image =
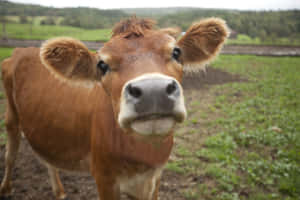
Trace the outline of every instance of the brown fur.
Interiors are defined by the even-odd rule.
[[[117,118],[120,108],[120,100],[122,87],[127,81],[147,73],[158,73],[168,75],[181,82],[183,71],[182,65],[172,58],[172,51],[175,46],[182,48],[183,54],[181,60],[183,64],[196,62],[201,63],[217,54],[227,34],[224,22],[217,19],[212,19],[201,22],[192,26],[184,37],[180,39],[178,43],[167,32],[152,30],[152,21],[133,18],[117,25],[114,29],[114,35],[97,54],[92,53],[79,41],[67,38],[54,39],[44,43],[41,49],[36,48],[16,49],[11,58],[5,60],[2,65],[2,76],[8,101],[6,123],[8,138],[5,175],[0,190],[0,196],[10,194],[10,182],[11,172],[20,140],[20,131],[23,131],[29,143],[40,158],[47,163],[49,173],[57,199],[64,198],[65,194],[56,170],[52,167],[70,170],[91,172],[97,184],[100,200],[120,200],[120,180],[129,179],[144,174],[143,182],[136,186],[136,194],[139,200],[158,200],[160,170],[168,159],[173,145],[173,135],[172,131],[166,136],[142,136],[130,130],[122,130],[117,122]],[[102,78],[96,66],[100,59],[107,63],[112,69]],[[90,83],[87,89],[82,80]]]
[[[96,64],[98,60],[96,55],[89,52],[85,45],[79,41],[74,39],[65,37],[66,38],[56,38],[49,40],[42,45],[41,51],[40,56],[41,54],[41,60],[44,65],[55,73],[61,74],[62,76],[67,77],[73,79],[86,79],[91,80],[89,79],[99,80],[100,76],[99,72],[96,68]]]
[[[178,42],[178,46],[182,49],[183,55],[181,59],[185,65],[201,65],[201,63],[210,61],[212,59],[216,56],[229,34],[228,29],[224,21],[218,18],[208,18],[210,19],[205,19],[197,23],[195,23],[190,27],[182,38]]]
[[[156,22],[150,19],[140,19],[134,16],[129,19],[124,20],[115,25],[112,31],[112,36],[121,35],[126,38],[128,38],[132,36],[139,37],[139,36],[143,36],[145,31],[150,30],[152,29]]]

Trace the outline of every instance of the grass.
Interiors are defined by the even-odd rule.
[[[199,103],[194,102],[198,95],[185,94],[193,101],[187,103],[193,107],[194,112],[190,114],[187,124],[193,128],[180,127],[177,134],[177,145],[174,149],[174,155],[176,159],[172,159],[167,169],[179,172],[184,176],[198,176],[205,177],[205,181],[181,190],[186,199],[200,199],[229,200],[233,199],[262,200],[276,199],[295,200],[299,199],[300,193],[300,83],[300,58],[281,57],[282,58],[229,55],[223,55],[213,63],[213,67],[246,77],[250,81],[242,83],[231,83],[210,88],[207,95],[210,99],[209,106],[203,99],[203,95],[198,99]],[[194,134],[188,134],[192,129],[199,130]],[[193,123],[196,118],[200,119],[199,124]]]
[[[6,141],[5,127],[4,117],[5,111],[5,97],[2,85],[2,82],[0,85],[1,90],[0,91],[0,145],[5,143]],[[13,48],[4,48],[0,47],[0,62],[1,64],[2,60],[10,56],[13,50]],[[1,74],[0,72],[0,76],[1,78]]]
[[[40,16],[34,17],[33,22],[32,34],[30,34],[31,26],[30,24],[19,24],[19,16],[9,16],[8,18],[11,23],[7,23],[7,37],[17,39],[28,39],[43,40],[59,36],[67,36],[76,38],[80,40],[93,41],[108,41],[111,35],[111,29],[95,29],[91,30],[67,26],[53,25],[40,25],[41,20],[45,19],[47,16]],[[272,40],[268,38],[264,41],[257,37],[256,38],[252,38],[244,34],[238,34],[236,39],[229,39],[227,44],[248,45],[296,45],[300,46],[300,41],[299,37],[294,39],[288,38],[275,38]],[[62,17],[54,17],[57,24],[62,20]],[[0,39],[3,33],[0,31]],[[31,21],[31,17],[28,17],[28,20]]]
[[[252,38],[247,35],[243,34],[239,34],[238,33],[237,38],[228,40],[227,44],[234,45],[290,45],[299,46],[300,44],[300,38],[298,37],[293,39],[289,38],[282,38],[284,37],[278,38],[273,38],[273,40],[270,38],[268,38],[264,41],[257,37],[256,38]]]
[[[76,38],[80,40],[91,41],[105,41],[109,40],[111,32],[111,30],[109,29],[96,29],[90,30],[78,28],[73,27],[65,26],[35,25],[32,26],[32,34],[30,34],[31,26],[32,25],[26,24],[25,24],[8,23],[6,27],[7,35],[9,38],[20,39],[26,39],[45,40],[53,37],[62,36],[66,36]],[[1,31],[0,33],[0,37],[1,39],[3,33]]]
[[[10,56],[11,55],[14,48],[6,48],[0,47],[0,62],[5,58]]]

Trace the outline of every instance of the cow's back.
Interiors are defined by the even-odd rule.
[[[40,61],[38,48],[27,48],[23,49],[16,49],[11,58],[4,63],[3,76],[5,87],[10,101],[14,104],[21,128],[33,149],[40,157],[56,167],[72,170],[87,170],[90,152],[90,130],[93,108],[95,101],[95,91],[100,87],[95,85],[89,88],[85,86],[75,85],[68,84],[68,81],[58,79],[46,69]]]

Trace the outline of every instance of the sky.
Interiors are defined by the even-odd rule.
[[[9,0],[14,2],[27,3],[43,5],[47,6],[60,7],[76,7],[80,6],[89,7],[93,7],[102,9],[125,8],[134,8],[149,7],[153,8],[160,7],[189,7],[212,8],[238,9],[241,10],[279,10],[296,9],[300,9],[300,0],[249,0],[245,1],[241,0],[203,0],[205,1],[197,0],[105,0],[42,0]]]

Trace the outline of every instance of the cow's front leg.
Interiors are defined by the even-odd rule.
[[[159,192],[160,182],[160,178],[161,177],[157,178],[154,191],[153,195],[152,200],[158,200]]]
[[[101,173],[94,175],[94,177],[96,182],[100,200],[120,200],[120,189],[119,185],[114,177],[109,175],[108,174],[104,175]]]
[[[51,184],[53,192],[56,197],[57,200],[61,200],[66,199],[66,196],[63,185],[62,184],[59,175],[58,170],[49,164],[46,164],[47,168],[48,168],[48,172],[50,179]]]

